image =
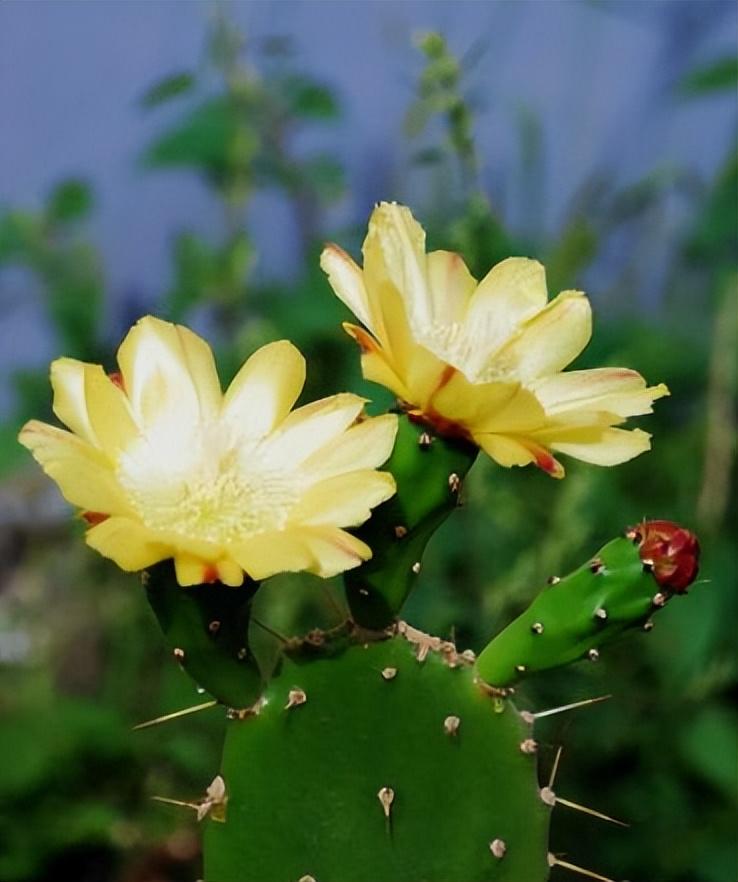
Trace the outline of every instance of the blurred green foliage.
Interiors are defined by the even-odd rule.
[[[625,641],[600,661],[525,684],[519,704],[536,708],[613,692],[613,701],[571,717],[550,719],[541,753],[542,772],[548,774],[557,746],[565,746],[557,787],[563,796],[633,822],[630,831],[595,827],[591,818],[555,812],[553,848],[606,875],[674,882],[731,882],[738,874],[735,838],[737,705],[735,499],[728,491],[735,470],[737,189],[738,153],[732,148],[716,181],[696,184],[689,169],[658,169],[625,191],[613,188],[606,171],[585,180],[556,236],[544,236],[537,221],[535,188],[528,187],[529,221],[511,230],[481,186],[467,71],[438,33],[420,39],[418,88],[407,115],[411,180],[422,181],[428,200],[413,207],[428,229],[431,246],[461,251],[478,277],[502,257],[521,252],[545,262],[551,291],[586,285],[600,309],[593,343],[576,366],[626,364],[673,391],[642,424],[654,435],[654,451],[612,471],[570,461],[566,480],[558,483],[531,469],[507,471],[480,459],[468,482],[465,507],[435,536],[407,616],[420,626],[476,648],[521,610],[546,577],[571,567],[624,526],[645,517],[671,517],[699,530],[704,544],[703,584],[665,611],[651,636]],[[46,372],[18,376],[18,411],[0,432],[4,482],[0,494],[24,501],[4,510],[4,587],[0,599],[0,754],[13,759],[0,770],[0,878],[6,882],[67,878],[140,882],[196,878],[195,821],[184,811],[151,802],[151,795],[193,798],[215,775],[222,721],[218,710],[132,734],[130,725],[204,700],[167,656],[135,582],[85,548],[44,480],[11,447],[19,422],[50,411]],[[331,88],[304,75],[290,46],[276,39],[246,61],[241,38],[222,16],[216,20],[202,69],[175,73],[152,86],[140,100],[146,113],[173,103],[181,112],[139,158],[152,173],[183,166],[207,181],[224,214],[220,238],[209,240],[183,227],[172,246],[172,281],[159,313],[184,322],[204,313],[213,321],[224,381],[256,346],[279,335],[293,339],[309,357],[308,398],[349,388],[368,395],[378,410],[390,403],[385,393],[360,379],[357,355],[338,327],[345,314],[317,266],[327,206],[345,193],[344,171],[333,155],[302,155],[295,147],[298,132],[337,121],[342,110]],[[84,181],[66,181],[55,188],[39,211],[0,209],[0,266],[23,266],[37,275],[60,353],[111,364],[115,353],[104,331],[105,283],[99,257],[88,239],[95,199]],[[596,266],[618,236],[643,237],[675,193],[687,201],[693,222],[675,248],[660,307],[647,314],[630,293],[649,252],[635,249],[611,290],[602,290]],[[254,192],[275,187],[289,200],[301,238],[302,271],[289,285],[254,280],[255,248],[245,218]],[[283,632],[335,620],[342,602],[338,585],[289,576],[275,578],[259,596],[258,619]],[[534,115],[522,110],[519,119],[521,179],[540,182],[545,145]],[[686,101],[735,84],[734,57],[697,71],[679,86]],[[330,231],[337,240],[358,250],[363,220],[358,228]],[[268,654],[271,638],[263,631],[260,652]]]

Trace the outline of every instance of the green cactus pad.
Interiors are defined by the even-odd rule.
[[[247,642],[251,604],[257,585],[246,584],[238,588],[228,587],[219,582],[182,588],[177,584],[171,560],[152,567],[144,575],[146,594],[174,657],[202,688],[227,705],[238,708],[249,707],[258,697],[262,688],[261,678]]]
[[[380,642],[356,643],[330,659],[317,655],[286,659],[279,675],[268,685],[257,711],[240,720],[229,720],[221,771],[227,795],[224,821],[208,819],[205,837],[205,882],[378,882],[543,882],[548,878],[547,843],[551,808],[539,796],[535,753],[520,746],[530,744],[531,729],[509,700],[495,697],[475,680],[473,666],[452,647],[407,628],[404,633]]]
[[[350,571],[345,576],[347,596],[353,617],[362,627],[381,630],[394,621],[416,582],[423,550],[431,536],[458,504],[461,482],[476,458],[477,448],[468,442],[431,435],[426,429],[401,415],[394,452],[383,468],[394,475],[397,485],[397,494],[373,512],[371,519],[355,532],[374,552],[373,558],[358,569]]]
[[[560,666],[581,659],[597,660],[601,647],[630,628],[647,626],[650,616],[668,600],[669,595],[660,592],[659,586],[641,559],[637,545],[627,538],[618,538],[609,543],[589,562],[565,577],[554,581],[539,594],[527,610],[496,636],[479,656],[478,671],[484,681],[497,687],[507,687],[529,674]]]

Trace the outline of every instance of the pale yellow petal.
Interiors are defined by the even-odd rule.
[[[391,391],[399,398],[404,401],[410,401],[411,394],[405,382],[401,380],[388,354],[374,338],[366,331],[359,327],[345,322],[343,328],[358,344],[362,353],[361,358],[362,372],[365,379],[383,386]]]
[[[229,549],[230,556],[240,565],[250,578],[258,581],[282,572],[298,572],[316,567],[316,560],[301,534],[295,530],[290,531],[263,533],[248,538]]]
[[[85,392],[85,369],[91,366],[72,358],[59,358],[51,364],[50,374],[53,391],[53,410],[60,421],[79,437],[93,445],[97,445],[97,439],[90,423]]]
[[[174,557],[175,575],[179,585],[185,587],[214,582],[217,576],[217,570],[212,564],[195,555],[185,552],[177,551]]]
[[[431,314],[426,275],[425,233],[408,208],[394,203],[381,203],[372,213],[369,223],[368,233],[363,246],[365,282],[369,291],[383,292],[389,282],[401,299],[410,325],[423,327],[431,322]],[[392,331],[389,317],[385,315],[385,329],[377,329],[381,336],[385,330]]]
[[[357,567],[372,556],[371,548],[354,536],[342,530],[328,527],[316,527],[310,529],[306,528],[302,531],[307,545],[310,549],[314,562],[309,571],[324,578],[329,578],[347,570]]]
[[[349,428],[326,449],[321,449],[306,460],[300,470],[308,481],[317,482],[336,475],[340,475],[360,469],[373,469],[382,465],[391,456],[398,428],[398,417],[392,413],[368,419]]]
[[[373,318],[368,295],[364,282],[362,271],[349,255],[343,249],[332,243],[325,247],[320,258],[320,264],[337,296],[351,311],[362,324],[373,333],[377,332]]]
[[[525,258],[511,257],[495,265],[479,284],[470,301],[466,316],[466,332],[481,359],[504,343],[522,323],[545,308],[547,303],[547,293],[544,267],[537,261]]]
[[[120,387],[113,382],[100,366],[86,364],[84,374],[84,388],[90,425],[97,440],[97,445],[113,459],[135,439],[140,435],[140,431],[134,419],[126,396]]]
[[[476,432],[499,433],[503,432],[518,433],[539,427],[545,423],[545,413],[534,395],[517,383],[497,383],[473,384],[460,372],[455,372],[432,399],[433,409],[448,420],[466,427],[472,434]]]
[[[448,364],[426,348],[417,345],[412,348],[404,376],[408,387],[410,396],[407,402],[424,410],[430,408],[433,400],[438,391],[445,386],[449,377],[457,370]]]
[[[99,451],[73,434],[38,421],[29,421],[20,432],[19,441],[29,450],[48,476],[56,482],[64,498],[73,505],[92,512],[108,514],[127,514],[129,506],[106,457]]]
[[[372,509],[394,495],[396,488],[394,478],[389,473],[363,469],[325,479],[314,485],[304,494],[300,502],[290,514],[290,523],[317,526],[331,526],[346,527],[357,526],[363,523],[370,517]]]
[[[139,522],[127,517],[113,516],[88,530],[85,537],[87,544],[104,556],[113,560],[121,569],[131,572],[141,570],[171,556],[173,548],[158,541],[156,537]]]
[[[591,308],[585,295],[580,292],[568,291],[560,294],[543,310],[523,324],[518,335],[502,346],[485,367],[489,379],[515,377],[525,383],[561,371],[586,347],[591,335]]]
[[[350,393],[340,393],[303,406],[292,412],[281,424],[274,433],[264,440],[262,448],[265,459],[272,467],[283,465],[287,467],[294,467],[300,464],[323,447],[332,444],[336,438],[354,422],[363,410],[365,400]]]
[[[652,402],[670,393],[664,383],[647,389],[645,379],[637,371],[621,368],[602,368],[567,372],[547,377],[535,386],[536,394],[550,416],[579,411],[605,411],[623,418],[652,412]]]
[[[229,558],[224,558],[216,562],[218,578],[222,583],[231,587],[237,587],[244,583],[244,573],[242,568],[233,560]]]
[[[473,437],[475,441],[494,460],[505,467],[522,466],[533,464],[551,476],[558,479],[563,478],[565,474],[564,468],[543,445],[526,436],[510,436],[499,434],[480,434]]]
[[[434,324],[449,325],[462,322],[468,306],[470,298],[476,287],[476,281],[469,271],[461,256],[454,252],[438,250],[427,254],[427,284],[431,315]]]
[[[205,341],[187,328],[148,316],[143,318],[131,329],[119,348],[118,357],[126,392],[136,415],[143,426],[163,421],[184,425],[197,421],[209,422],[218,414],[222,398],[220,386],[211,349]]]
[[[263,346],[248,359],[229,386],[224,398],[223,417],[240,432],[249,437],[261,437],[272,431],[288,414],[301,392],[305,381],[305,359],[290,341],[282,340]]]
[[[610,427],[583,427],[544,436],[546,444],[552,449],[591,464],[606,466],[612,466],[628,461],[650,449],[650,434],[638,429],[626,430]]]

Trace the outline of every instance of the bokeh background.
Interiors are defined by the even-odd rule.
[[[645,517],[672,517],[699,531],[705,552],[701,584],[662,613],[651,635],[632,636],[591,663],[525,685],[519,704],[536,708],[612,692],[612,701],[548,722],[540,762],[546,775],[558,745],[564,746],[558,789],[565,796],[631,822],[628,831],[556,810],[552,846],[571,860],[615,879],[667,882],[734,882],[738,877],[738,695],[735,477],[738,212],[736,9],[734,2],[358,2],[114,2],[0,3],[0,882],[190,882],[200,874],[195,813],[152,802],[151,796],[197,797],[216,772],[223,715],[215,710],[132,734],[134,723],[204,700],[165,653],[136,581],[86,549],[63,501],[14,439],[28,417],[51,418],[47,362],[60,353],[113,365],[116,346],[130,323],[147,311],[194,325],[216,345],[224,381],[258,344],[291,337],[309,357],[308,398],[351,388],[386,406],[386,394],[360,380],[356,353],[339,328],[345,314],[316,266],[321,243],[333,238],[357,254],[371,205],[382,198],[410,203],[434,246],[461,251],[477,275],[511,253],[536,257],[547,265],[550,292],[580,286],[595,305],[595,338],[576,366],[627,364],[673,391],[642,424],[654,434],[654,451],[612,471],[569,461],[566,481],[478,462],[468,483],[466,506],[434,537],[409,614],[417,625],[477,648],[524,606],[545,578],[573,566],[626,525]],[[276,578],[263,595],[261,617],[284,632],[333,613],[312,580]]]

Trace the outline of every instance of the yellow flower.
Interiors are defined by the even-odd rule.
[[[236,587],[246,575],[259,580],[279,572],[305,570],[327,577],[356,566],[372,555],[368,546],[340,528],[363,524],[372,509],[395,493],[392,475],[375,471],[391,454],[397,427],[394,415],[361,420],[364,400],[352,394],[333,395],[290,412],[305,383],[305,360],[289,341],[272,342],[252,354],[223,395],[210,348],[205,341],[187,329],[147,316],[131,329],[117,352],[120,374],[107,376],[101,367],[66,358],[53,362],[51,369],[55,413],[71,432],[31,420],[18,437],[90,524],[85,541],[125,570],[136,571],[173,556],[179,585],[189,585],[218,580]]]
[[[349,307],[364,327],[345,323],[344,328],[361,346],[363,376],[392,390],[410,417],[445,435],[471,439],[503,467],[533,463],[555,477],[563,477],[564,469],[551,453],[557,451],[600,466],[623,463],[650,448],[650,436],[642,431],[617,428],[627,417],[652,412],[652,401],[670,393],[664,384],[648,388],[639,373],[622,367],[561,372],[586,347],[591,335],[591,308],[584,293],[566,290],[548,303],[544,268],[534,260],[512,257],[496,265],[477,283],[458,254],[442,251],[426,253],[424,231],[405,206],[383,203],[373,211],[363,249],[363,271],[341,248],[328,244],[320,261],[337,296]]]

